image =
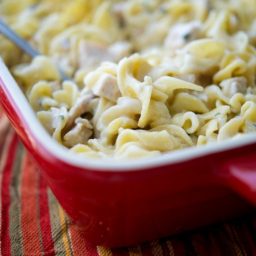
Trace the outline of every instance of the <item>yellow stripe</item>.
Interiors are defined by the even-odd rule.
[[[171,241],[168,240],[166,243],[167,243],[167,246],[169,250],[169,256],[175,256],[174,250],[172,245]]]
[[[129,255],[132,256],[139,256],[143,255],[141,251],[141,248],[138,246],[134,247],[129,248]]]
[[[64,246],[65,252],[67,256],[71,256],[71,252],[69,247],[67,233],[67,229],[65,221],[65,216],[63,211],[61,207],[59,206],[58,206],[60,221],[62,232],[62,236],[61,236]]]
[[[103,247],[104,246],[97,246],[97,251],[99,256],[112,256],[112,252],[111,249]]]
[[[155,256],[163,256],[163,251],[161,246],[158,241],[152,241],[154,242],[150,242],[152,243],[150,244],[152,248],[152,254]]]

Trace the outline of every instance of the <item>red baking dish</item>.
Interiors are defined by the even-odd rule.
[[[0,98],[2,106],[23,143],[34,158],[53,192],[60,203],[70,217],[84,232],[86,239],[95,244],[111,246],[120,246],[129,245],[177,233],[240,215],[253,210],[256,203],[256,134],[250,134],[222,142],[196,148],[190,148],[166,154],[153,158],[119,162],[111,160],[99,160],[85,159],[70,152],[51,138],[40,124],[24,95],[3,62],[0,60]]]

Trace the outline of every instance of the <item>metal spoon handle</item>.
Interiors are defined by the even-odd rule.
[[[39,55],[41,54],[36,50],[25,40],[18,36],[16,32],[15,32],[6,24],[0,19],[0,33],[1,33],[20,48],[30,56],[33,58]]]
[[[23,39],[14,31],[6,24],[0,19],[0,33],[2,34],[30,56],[33,58],[41,54],[40,53],[40,52],[34,49],[27,41]],[[71,80],[70,79],[60,67],[57,67],[59,71],[60,76],[62,81],[69,80]]]

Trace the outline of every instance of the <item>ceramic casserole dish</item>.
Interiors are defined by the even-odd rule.
[[[249,134],[235,140],[231,140],[195,148],[190,148],[165,154],[154,158],[120,162],[108,160],[97,160],[85,159],[76,155],[54,141],[41,125],[25,97],[4,63],[0,60],[0,100],[3,108],[20,138],[37,163],[49,186],[66,212],[85,234],[87,240],[95,244],[111,246],[124,246],[177,233],[240,215],[252,210],[256,202],[256,134]]]

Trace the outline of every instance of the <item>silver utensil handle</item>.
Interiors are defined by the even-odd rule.
[[[39,55],[41,54],[31,46],[27,41],[18,36],[16,32],[15,32],[6,24],[0,19],[0,33],[1,33],[10,40],[14,43],[25,52],[30,56],[33,58]]]
[[[23,39],[14,31],[6,24],[0,18],[0,34],[2,34],[30,56],[33,58],[41,54],[40,53],[40,52],[34,49],[27,41]],[[62,81],[69,80],[71,80],[59,66],[58,68],[60,75]]]

